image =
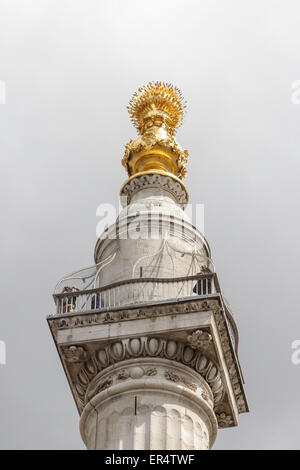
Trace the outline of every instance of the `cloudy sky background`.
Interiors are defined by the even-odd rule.
[[[46,322],[46,316],[55,311],[51,294],[58,279],[67,273],[93,263],[93,251],[96,238],[96,207],[103,202],[117,204],[119,190],[126,177],[121,161],[124,144],[137,135],[129,120],[126,107],[133,91],[150,80],[170,81],[180,87],[188,103],[188,113],[177,140],[190,151],[186,183],[193,203],[205,203],[205,234],[209,242],[221,285],[235,311],[240,335],[240,356],[251,413],[240,416],[240,427],[219,432],[214,449],[296,449],[300,447],[299,424],[300,405],[299,401],[300,367],[291,363],[291,342],[300,337],[299,287],[299,186],[300,106],[291,102],[293,82],[300,79],[300,5],[298,1],[244,0],[158,0],[146,1],[118,0],[0,0],[0,79],[6,83],[6,104],[0,105],[1,207],[1,292],[0,337],[7,345],[7,365],[0,365],[0,448],[5,449],[84,449],[78,430],[78,414]]]

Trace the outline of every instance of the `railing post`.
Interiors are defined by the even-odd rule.
[[[54,294],[57,315],[70,312],[76,312],[114,307],[150,300],[166,299],[188,297],[195,295],[205,296],[216,293],[215,279],[214,274],[210,273],[182,278],[168,278],[160,279],[150,278],[146,281],[144,278],[125,281],[100,288],[83,291],[72,291],[59,294]]]

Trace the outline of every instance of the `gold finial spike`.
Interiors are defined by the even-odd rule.
[[[156,116],[160,116],[165,122],[168,134],[175,135],[176,129],[181,125],[186,109],[186,103],[184,100],[180,90],[169,83],[161,82],[150,82],[146,85],[138,89],[138,90],[133,96],[127,108],[134,126],[135,126],[140,134],[142,134],[148,120]]]
[[[187,150],[183,150],[174,137],[177,129],[182,123],[186,110],[186,104],[179,89],[171,84],[157,81],[158,82],[150,82],[146,85],[140,88],[133,96],[127,108],[131,119],[141,136],[135,140],[131,140],[125,147],[125,153],[122,162],[127,171],[129,176],[142,172],[150,173],[154,171],[164,172],[182,179],[186,174],[186,162],[188,155]]]

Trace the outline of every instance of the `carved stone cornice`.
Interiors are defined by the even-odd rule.
[[[220,307],[214,303],[213,310],[221,341],[222,345],[222,349],[225,359],[231,381],[232,386],[236,401],[239,413],[248,412],[248,407],[243,388],[243,384],[241,376],[239,369],[239,365],[230,339],[230,336],[225,317],[224,312]]]
[[[170,303],[142,306],[143,305],[138,306],[132,305],[131,308],[120,308],[94,313],[85,313],[53,316],[48,318],[54,330],[59,330],[69,328],[102,324],[109,323],[121,322],[134,319],[155,318],[161,316],[200,311],[199,312],[217,308],[215,303],[211,303],[214,301],[198,300],[195,300],[184,303]],[[218,306],[218,301],[216,301]]]

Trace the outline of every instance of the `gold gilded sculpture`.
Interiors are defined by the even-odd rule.
[[[135,140],[131,140],[125,147],[125,153],[122,162],[130,177],[138,173],[150,173],[154,171],[166,172],[180,178],[186,177],[186,163],[188,155],[188,151],[183,149],[177,142],[174,137],[177,129],[181,124],[185,113],[186,105],[179,89],[168,83],[160,82],[151,82],[138,90],[133,96],[129,104],[128,109],[132,122],[137,129],[141,136]]]

